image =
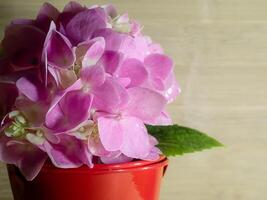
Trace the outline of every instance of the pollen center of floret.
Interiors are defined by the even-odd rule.
[[[8,116],[11,121],[11,124],[4,130],[5,134],[9,137],[20,137],[25,136],[26,132],[27,122],[24,116],[18,111],[14,111],[10,113],[9,114]]]

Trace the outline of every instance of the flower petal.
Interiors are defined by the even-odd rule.
[[[121,129],[123,133],[123,143],[120,149],[123,154],[129,157],[139,159],[145,157],[149,154],[151,147],[149,136],[148,134],[145,126],[141,120],[137,118],[133,117],[123,117],[119,122]]]
[[[104,28],[106,29],[101,29],[95,32],[94,37],[103,37],[105,39],[106,45],[106,50],[113,51],[118,51],[121,47],[124,41],[127,37],[127,35],[125,34],[119,33],[109,28]]]
[[[0,137],[0,160],[9,164],[13,164],[17,166],[25,177],[29,181],[34,179],[37,175],[41,169],[47,157],[46,153],[41,150],[37,147],[26,141],[20,140],[15,140],[7,137],[3,135],[3,136]]]
[[[71,91],[65,94],[63,98],[50,110],[49,111],[46,116],[46,126],[50,129],[54,131],[56,133],[60,133],[65,131],[70,130],[77,126],[88,118],[91,105],[92,101],[92,99],[91,95],[86,94],[79,90],[74,90],[76,91]]]
[[[144,88],[139,87],[135,87],[133,88],[129,88],[127,91],[129,95],[129,100],[128,104],[124,107],[123,112],[123,113],[128,114],[128,115],[137,117],[144,121],[148,121],[153,120],[159,116],[161,112],[164,108],[167,102],[165,98],[160,94],[151,90]]]
[[[120,107],[128,102],[128,95],[125,89],[121,85],[118,81],[113,78],[109,77],[107,77],[104,83],[99,87],[93,88],[92,94],[93,93],[94,94],[94,98],[92,107],[93,107],[98,110],[103,111],[110,112],[112,113],[117,111]]]
[[[101,8],[97,8],[93,9],[89,9],[81,12],[74,16],[69,22],[66,27],[66,32],[68,37],[71,38],[73,44],[76,45],[81,42],[85,41],[91,38],[94,32],[99,29],[107,27],[106,26],[106,22],[103,15],[104,15],[104,11],[98,10]]]
[[[181,89],[178,83],[175,78],[174,74],[172,73],[166,80],[166,84],[165,82],[166,88],[164,92],[163,90],[163,94],[168,101],[168,103],[169,103],[175,100],[176,97],[181,93]]]
[[[32,181],[38,174],[39,173],[48,157],[46,153],[34,146],[30,146],[33,148],[30,150],[28,148],[28,151],[21,160],[18,164],[18,168],[19,168],[21,172],[28,181]]]
[[[84,162],[84,156],[88,156],[88,152],[85,152],[84,144],[79,140],[72,136],[66,135],[61,135],[60,138],[60,142],[57,144],[55,144],[47,142],[44,143],[44,148],[46,151],[49,157],[55,166],[62,168],[73,168],[80,167]]]
[[[118,14],[117,13],[115,6],[111,4],[106,4],[108,5],[103,5],[102,8],[104,8],[104,9],[107,14],[107,15],[111,17],[111,19],[115,18]]]
[[[120,67],[118,73],[119,77],[128,78],[130,78],[131,81],[128,87],[133,87],[141,85],[148,77],[148,73],[143,65],[139,60],[132,58],[125,60]]]
[[[6,28],[5,32],[5,36],[1,44],[6,55],[11,61],[13,65],[17,66],[18,69],[24,69],[25,67],[36,66],[40,65],[40,59],[41,59],[40,55],[43,47],[43,43],[45,39],[45,33],[39,29],[31,25],[19,24],[12,24]]]
[[[56,21],[57,18],[60,12],[59,13],[58,9],[51,4],[47,2],[45,2],[40,9],[38,13],[37,19],[37,21],[39,17],[42,16],[46,16],[48,17],[52,20]]]
[[[90,67],[84,68],[82,68],[81,73],[81,80],[90,87],[96,87],[100,86],[104,83],[105,79],[105,73],[103,67],[99,65],[95,65]]]
[[[173,67],[173,63],[171,59],[167,56],[162,54],[151,54],[145,58],[144,63],[147,68],[152,76],[156,78],[160,78],[161,80],[165,80],[169,75]]]
[[[84,67],[88,67],[94,65],[95,65],[102,55],[104,51],[105,47],[105,42],[104,38],[100,37],[88,48],[88,49],[83,58],[82,62],[82,66]]]
[[[122,54],[119,53],[115,51],[105,51],[102,56],[98,63],[98,64],[103,66],[106,72],[112,75],[115,73],[120,63],[122,58]]]
[[[123,143],[124,138],[123,136],[123,132],[120,125],[120,121],[114,118],[111,118],[102,117],[98,118],[98,124],[99,136],[102,143],[104,147],[107,151],[115,151],[120,150],[121,146]]]
[[[88,140],[88,148],[91,153],[95,156],[103,156],[108,155],[111,153],[105,149],[103,145],[98,136],[94,136],[93,134],[90,134]]]
[[[86,9],[86,8],[82,6],[82,5],[77,2],[73,1],[71,1],[67,4],[66,4],[63,10],[63,12],[70,12],[77,13],[82,11]]]
[[[47,60],[48,64],[54,67],[59,68],[68,68],[73,65],[75,60],[75,56],[70,43],[68,39],[62,34],[55,30],[55,25],[52,21],[50,28],[50,29],[47,35],[44,46],[45,55],[47,56]]]
[[[29,78],[21,77],[16,83],[16,85],[19,91],[32,101],[34,102],[46,100],[46,99],[48,96],[47,92],[40,82],[36,80],[30,80]]]
[[[106,164],[110,164],[123,163],[129,162],[133,160],[133,158],[128,157],[121,153],[120,154],[113,156],[115,155],[109,156],[103,156],[101,157],[101,161]]]

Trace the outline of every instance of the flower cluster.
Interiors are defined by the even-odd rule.
[[[116,9],[111,5],[86,7],[74,2],[69,2],[61,12],[49,3],[44,3],[35,19],[21,19],[13,20],[6,28],[4,38],[1,43],[0,76],[0,90],[2,94],[0,101],[0,116],[2,120],[0,138],[0,161],[17,165],[28,180],[32,180],[38,173],[48,157],[55,166],[62,168],[74,168],[85,164],[92,168],[94,163],[114,163],[127,162],[135,159],[156,160],[161,152],[156,146],[158,141],[148,133],[145,124],[160,125],[170,124],[171,120],[165,110],[167,104],[171,102],[179,93],[179,89],[173,73],[173,62],[163,51],[159,44],[153,42],[149,37],[142,34],[142,27],[135,21],[129,19],[127,14],[118,15]]]

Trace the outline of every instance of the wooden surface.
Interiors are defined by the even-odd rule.
[[[262,200],[267,199],[266,189],[267,185],[267,88],[267,1],[263,0],[144,0],[128,1],[118,0],[112,2],[117,5],[120,11],[128,11],[130,15],[143,23],[145,27],[144,31],[154,39],[162,44],[168,54],[175,60],[177,77],[182,87],[182,95],[168,108],[175,122],[200,129],[217,138],[225,144],[226,148],[218,149],[187,155],[183,157],[172,158],[169,168],[162,187],[161,200]],[[0,0],[0,29],[2,33],[5,24],[13,17],[33,17],[42,1],[38,0]],[[8,200],[12,199],[9,185],[4,165],[0,163],[0,200]],[[66,1],[57,0],[52,2],[61,9]],[[101,4],[106,1],[88,1],[81,1],[87,4]]]

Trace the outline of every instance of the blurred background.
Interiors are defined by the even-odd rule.
[[[188,154],[182,157],[170,158],[170,164],[162,186],[161,195],[161,200],[262,200],[267,199],[266,187],[267,181],[267,71],[267,1],[263,0],[136,0],[129,1],[123,0],[106,1],[99,0],[78,1],[87,5],[113,3],[121,13],[128,12],[132,18],[135,18],[144,25],[144,32],[149,35],[156,41],[161,43],[167,54],[173,58],[176,64],[175,70],[177,78],[182,88],[182,93],[173,104],[169,106],[169,111],[175,123],[196,128],[208,133],[225,144],[226,148],[219,148],[194,154]],[[43,1],[39,0],[0,0],[0,36],[2,39],[5,26],[12,18],[34,18]],[[11,192],[4,163],[0,165],[0,200],[12,200]],[[69,1],[59,0],[49,1],[60,9]]]

